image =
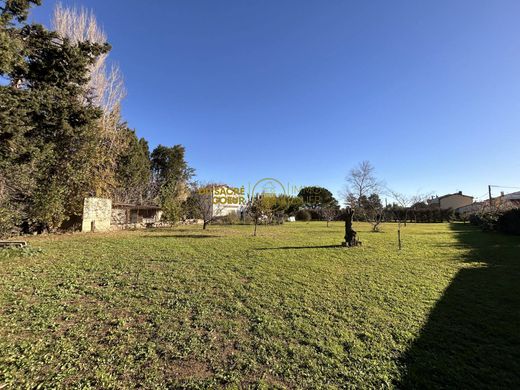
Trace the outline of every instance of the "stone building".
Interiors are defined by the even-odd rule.
[[[114,203],[112,208],[111,219],[111,225],[113,229],[121,228],[122,229],[129,227],[143,227],[152,226],[159,222],[162,216],[162,212],[159,206],[149,204],[145,205],[141,205],[125,203]]]
[[[85,198],[82,219],[82,232],[99,231],[105,231],[129,228],[142,228],[156,225],[160,222],[162,214],[160,207],[150,204],[144,205],[140,204],[120,203],[114,203],[109,199],[91,197]]]
[[[105,231],[110,230],[111,221],[112,203],[111,199],[90,197],[84,199],[84,203],[82,219],[82,232],[97,231]]]

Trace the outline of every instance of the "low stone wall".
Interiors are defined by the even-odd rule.
[[[83,217],[82,224],[82,232],[91,232],[94,224],[95,227],[95,231],[106,231],[110,230],[111,223],[112,201],[109,199],[91,197],[84,199]]]

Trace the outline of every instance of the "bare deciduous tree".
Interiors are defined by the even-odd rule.
[[[379,194],[383,184],[375,177],[375,167],[367,160],[363,161],[356,167],[351,170],[346,178],[347,184],[346,193],[348,201],[356,200],[357,206],[360,206],[360,203],[363,196],[367,197],[372,194]],[[355,204],[350,206],[356,206]]]
[[[122,75],[118,66],[114,64],[108,65],[108,53],[99,56],[90,68],[89,82],[87,84],[87,89],[93,94],[94,104],[102,108],[104,116],[103,121],[112,125],[113,121],[112,115],[118,114],[121,102],[125,95],[125,90]],[[54,9],[53,22],[53,27],[58,34],[69,39],[74,43],[86,41],[102,44],[107,43],[107,37],[104,31],[98,24],[95,16],[92,11],[82,8],[73,8],[65,7],[59,2]]]
[[[258,224],[262,218],[269,218],[271,214],[272,210],[272,205],[275,200],[274,196],[260,194],[256,194],[250,198],[247,207],[247,212],[254,222],[254,229],[253,236],[257,236],[257,228]]]
[[[126,95],[122,74],[118,66],[107,62],[108,53],[99,56],[89,69],[89,78],[83,98],[86,103],[90,99],[93,104],[101,108],[102,112],[99,128],[100,134],[97,173],[94,185],[99,195],[109,195],[116,185],[114,176],[117,155],[128,146],[119,130],[121,102]],[[53,27],[60,36],[68,38],[74,43],[86,41],[102,44],[107,42],[106,34],[99,25],[92,11],[82,8],[63,7],[59,2],[54,9],[53,22]]]
[[[343,195],[345,204],[353,209],[357,213],[363,216],[366,221],[372,223],[372,231],[378,231],[380,223],[382,223],[383,209],[379,196],[383,186],[382,182],[377,179],[375,175],[375,169],[369,161],[362,161],[359,165],[350,171],[346,178],[346,187]]]
[[[219,204],[214,204],[213,193],[215,187],[222,187],[222,184],[204,184],[204,185],[193,183],[190,192],[190,194],[187,200],[187,204],[188,212],[196,218],[201,218],[203,221],[203,229],[206,229],[207,225],[211,223],[214,219],[222,214],[223,207]]]
[[[414,195],[409,196],[390,189],[386,190],[393,199],[397,205],[403,208],[404,212],[403,214],[395,213],[395,217],[398,223],[398,245],[399,251],[402,247],[401,238],[401,229],[402,225],[406,226],[408,218],[408,214],[411,208],[416,204],[425,202],[431,194],[424,194],[418,193]]]
[[[334,207],[323,207],[319,209],[319,212],[321,216],[327,223],[327,227],[329,227],[329,222],[333,220],[337,217],[339,213],[339,209]]]

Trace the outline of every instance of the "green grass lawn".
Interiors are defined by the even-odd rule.
[[[395,224],[384,224],[382,233],[370,233],[368,225],[355,225],[364,246],[347,249],[335,246],[342,241],[342,225],[313,222],[259,228],[259,237],[251,237],[252,226],[212,226],[205,232],[198,225],[166,230],[32,237],[29,245],[42,251],[0,251],[0,387],[87,388],[180,387],[337,388],[520,387],[520,238],[480,232],[465,224],[410,224],[403,230],[403,250],[397,251]]]

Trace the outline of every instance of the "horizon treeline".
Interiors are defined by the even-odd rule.
[[[151,153],[147,140],[137,137],[136,132],[121,117],[121,102],[125,94],[123,80],[118,68],[108,63],[107,58],[111,48],[104,33],[98,26],[93,14],[83,9],[56,7],[52,30],[38,24],[26,23],[30,8],[41,4],[41,0],[0,0],[0,235],[16,231],[55,231],[61,227],[71,227],[79,221],[85,197],[93,196],[110,198],[122,202],[155,202],[164,207],[167,214],[174,218],[186,188],[186,184],[194,172],[185,162],[185,149],[181,144],[170,147],[159,145]]]

